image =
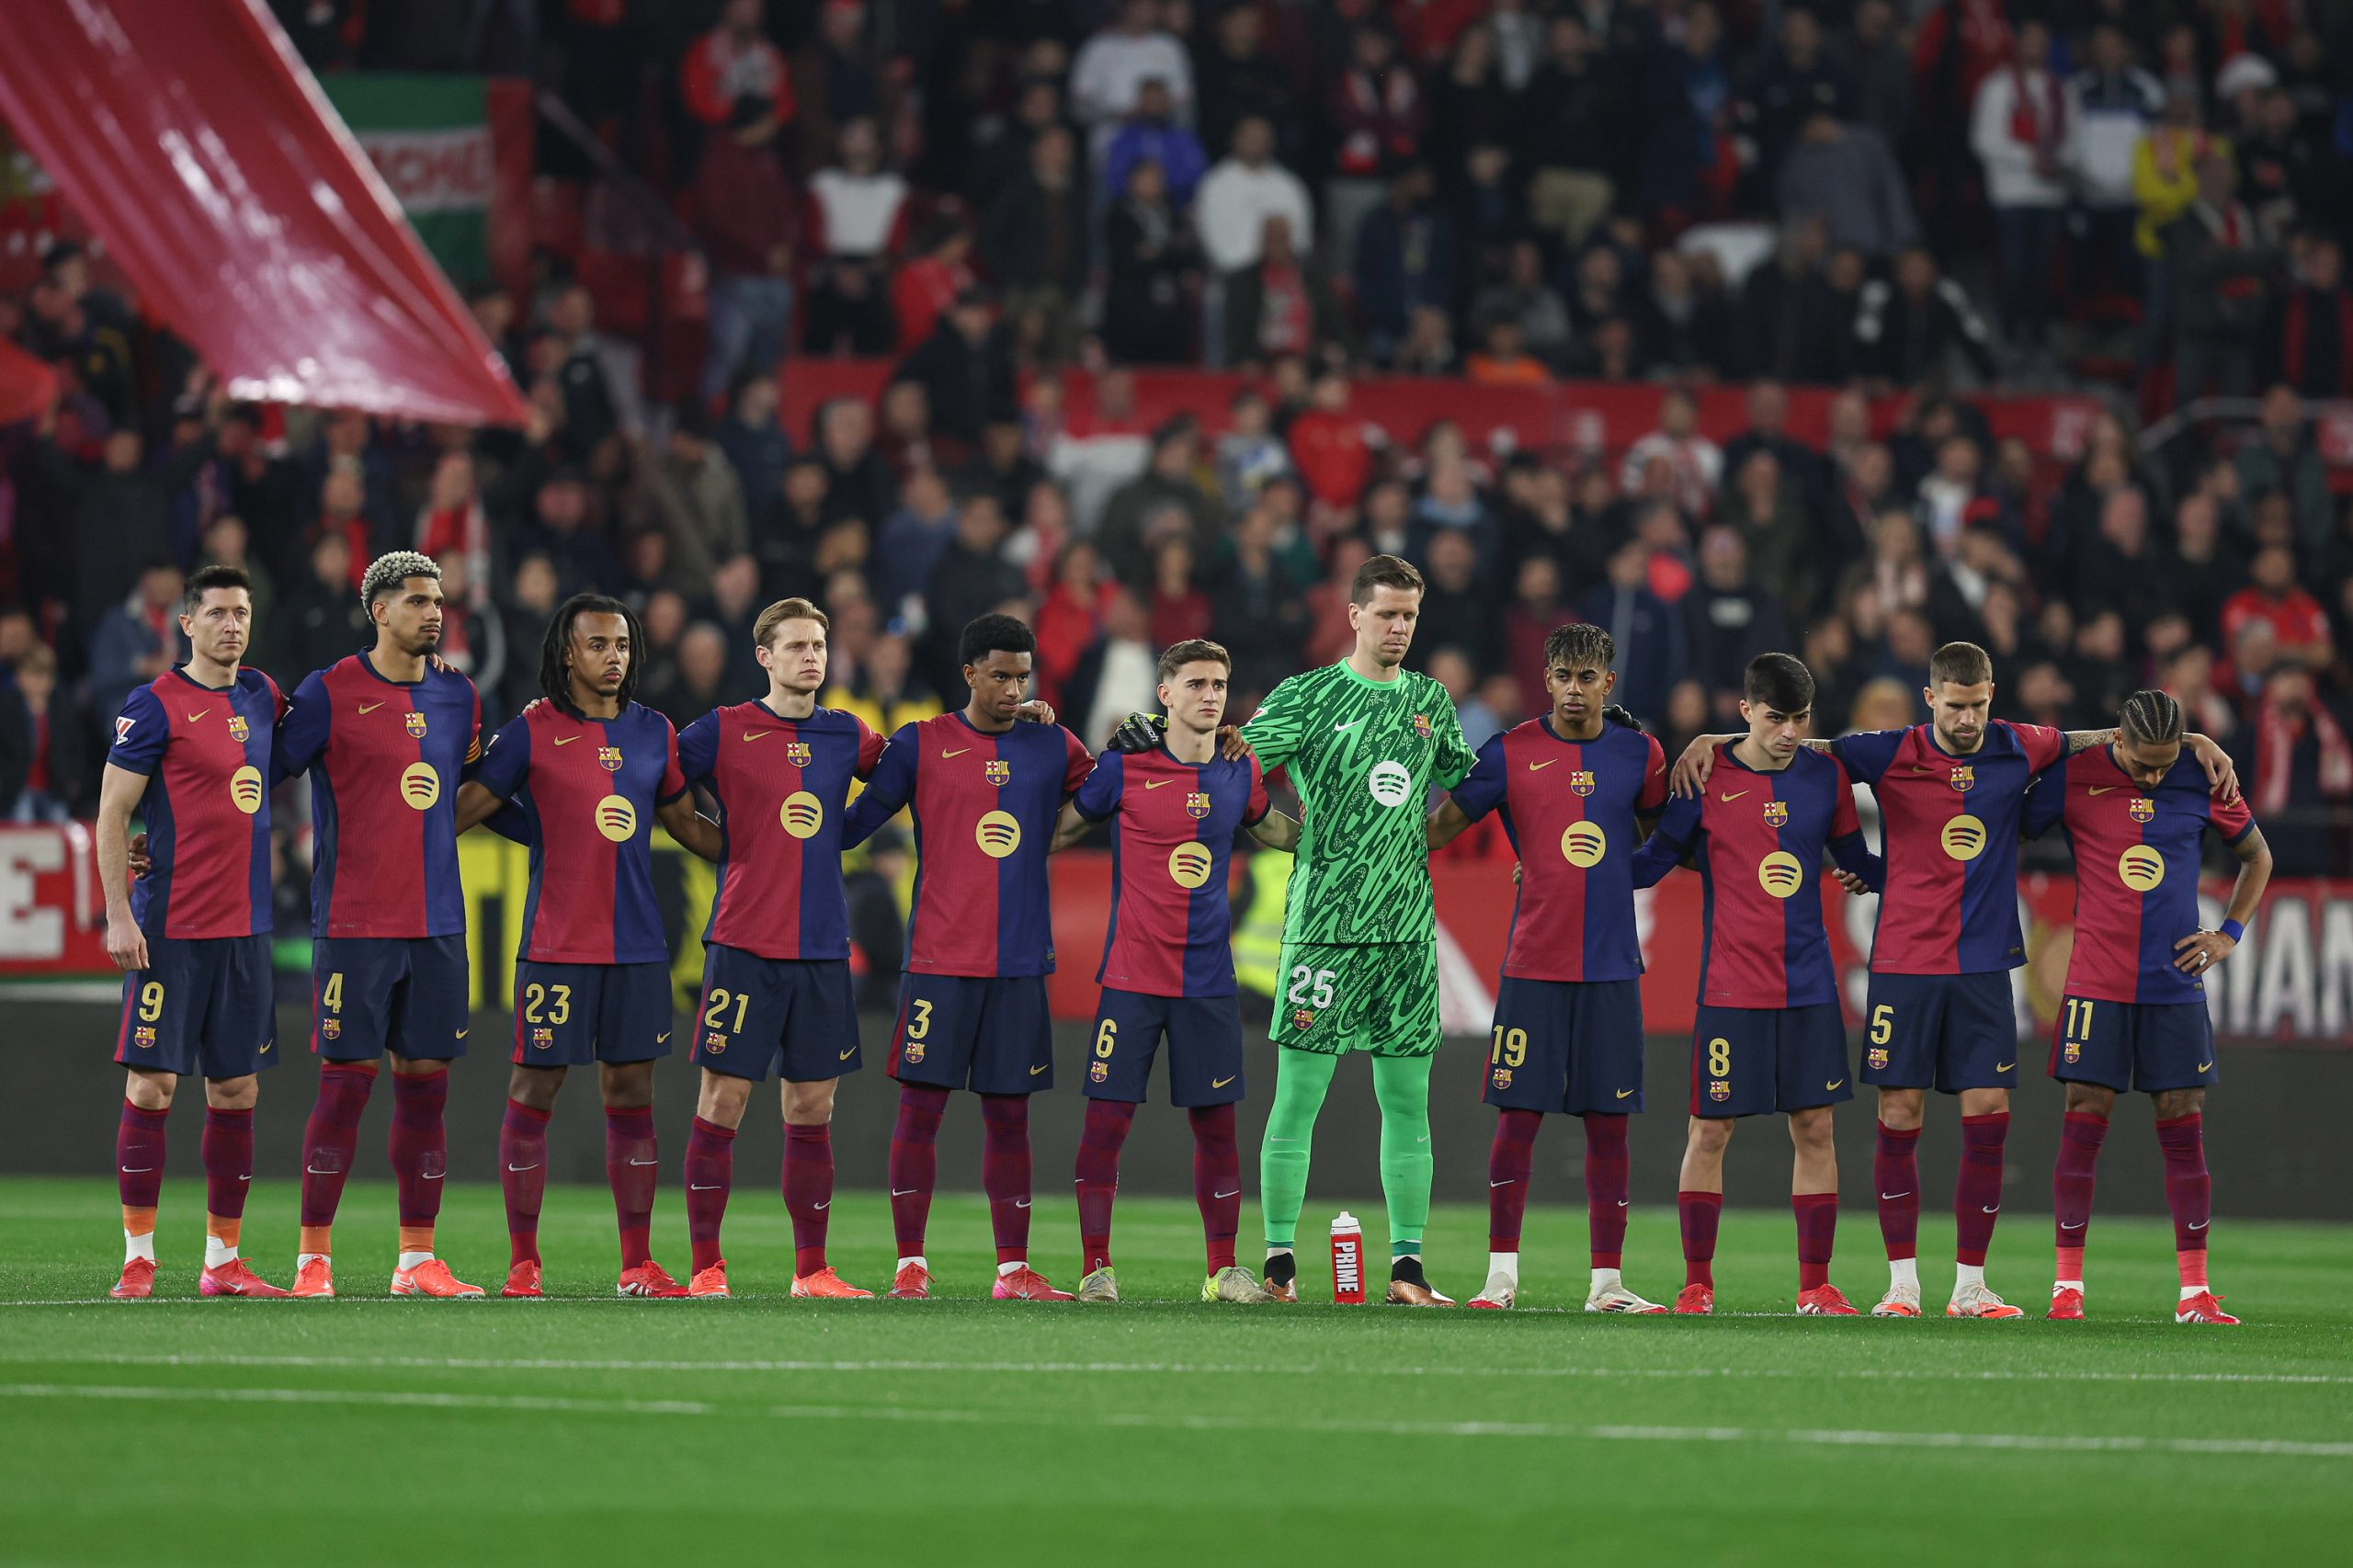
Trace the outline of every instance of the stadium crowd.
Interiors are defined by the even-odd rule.
[[[756,689],[750,619],[771,599],[806,593],[833,616],[833,704],[886,733],[956,688],[955,630],[1006,608],[1038,628],[1040,690],[1092,744],[1152,696],[1156,650],[1200,635],[1232,648],[1239,712],[1278,678],[1345,651],[1347,585],[1368,554],[1402,552],[1430,579],[1414,658],[1456,697],[1471,744],[1542,708],[1541,642],[1563,619],[1600,622],[1625,652],[1619,698],[1666,741],[1726,727],[1753,654],[1788,648],[1816,675],[1823,731],[1914,722],[1930,650],[1966,638],[1994,653],[2003,717],[2101,727],[2135,687],[2161,687],[2235,754],[2285,871],[2347,869],[2353,656],[2332,630],[2353,608],[2353,520],[2333,489],[2308,407],[2353,388],[2353,303],[2341,277],[2353,142],[2348,16],[2315,0],[1319,0],[675,6],[583,0],[551,11],[529,54],[546,80],[688,219],[710,268],[708,351],[692,394],[667,400],[636,343],[600,328],[598,295],[549,254],[529,299],[460,279],[534,410],[526,431],[469,430],[240,403],[71,243],[0,306],[0,330],[60,369],[65,393],[47,416],[0,430],[0,813],[28,821],[90,811],[105,721],[178,653],[172,613],[185,572],[230,562],[256,578],[255,663],[290,686],[367,641],[357,585],[374,554],[411,547],[437,557],[456,607],[443,653],[476,678],[494,722],[536,695],[533,651],[563,597],[594,586],[638,608],[651,645],[642,697],[681,724]],[[1364,374],[1667,382],[1659,429],[1602,460],[1473,445],[1435,403],[1424,428],[1379,428],[1351,408]],[[2106,365],[2130,388],[2063,466],[1994,435],[1959,390],[2070,386]],[[317,68],[472,64],[399,58],[404,6],[276,3]],[[1134,415],[1133,366],[1221,365],[1252,373],[1218,427]],[[780,382],[806,355],[889,358],[891,386],[784,429]],[[2203,393],[2260,399],[2260,416],[2143,451],[2137,419]],[[1687,387],[1745,384],[1746,427],[1721,446],[1698,432]],[[1840,388],[1821,444],[1788,427],[1790,384]],[[1916,392],[1893,434],[1874,436],[1867,393]],[[547,139],[542,174],[574,179],[573,152]]]

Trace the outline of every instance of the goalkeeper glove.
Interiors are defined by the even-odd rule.
[[[1606,722],[1631,729],[1643,733],[1643,726],[1637,718],[1622,706],[1613,704],[1605,707],[1601,714]]]
[[[1128,716],[1114,732],[1109,742],[1109,748],[1121,753],[1131,754],[1152,751],[1162,744],[1167,726],[1167,719],[1163,715],[1136,712]]]

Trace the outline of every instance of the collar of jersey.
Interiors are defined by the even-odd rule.
[[[1740,770],[1759,778],[1768,778],[1789,776],[1798,765],[1800,759],[1811,749],[1802,744],[1799,753],[1791,757],[1790,762],[1780,769],[1768,770],[1752,767],[1736,756],[1734,750],[1737,741],[1723,744],[1720,751],[1720,756],[1722,761]]]
[[[212,687],[197,681],[188,674],[184,665],[175,665],[169,673],[178,677],[186,684],[197,690],[215,695],[227,695],[235,689],[237,683],[233,678],[229,686],[222,687]],[[239,671],[240,677],[244,671],[241,664]]]
[[[355,655],[364,672],[381,683],[401,689],[415,689],[425,685],[425,676],[415,682],[404,682],[394,680],[375,668],[369,650],[362,650]],[[426,669],[428,676],[432,667],[428,661]]]
[[[763,714],[779,723],[801,725],[813,722],[824,710],[822,704],[813,706],[808,718],[796,720],[779,713],[767,703],[765,697],[753,699],[749,705],[759,709]]]
[[[1602,732],[1589,740],[1578,741],[1562,736],[1552,726],[1552,714],[1549,712],[1540,716],[1538,721],[1544,733],[1557,744],[1566,746],[1586,746],[1598,745],[1607,737],[1609,721],[1604,720]]]
[[[969,720],[963,710],[960,709],[946,716],[953,718],[973,734],[993,741],[1002,740],[1015,732],[1009,729],[1004,732],[988,732],[981,730]],[[1017,719],[1016,729],[1022,722]]]
[[[1401,666],[1395,679],[1389,681],[1377,681],[1363,676],[1353,668],[1345,657],[1335,665],[1350,680],[1361,686],[1385,693],[1393,693],[1403,690],[1407,684],[1409,673]]]

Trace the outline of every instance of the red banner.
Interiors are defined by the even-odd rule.
[[[0,112],[133,283],[143,305],[192,342],[239,398],[338,406],[424,420],[522,425],[528,412],[515,386],[438,267],[423,252],[384,186],[324,100],[262,0],[78,0],[72,4],[0,4]]]

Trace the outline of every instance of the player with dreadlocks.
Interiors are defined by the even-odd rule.
[[[499,1142],[512,1256],[505,1296],[540,1296],[541,1267],[536,1235],[545,1181],[546,1126],[568,1068],[596,1063],[607,1120],[606,1165],[616,1204],[621,1255],[619,1295],[676,1297],[687,1290],[650,1257],[649,1235],[658,1158],[651,1111],[654,1062],[669,1052],[673,1027],[668,949],[652,883],[651,826],[654,818],[688,850],[715,861],[722,842],[717,826],[695,813],[670,721],[634,701],[642,635],[635,616],[618,599],[582,593],[559,607],[543,642],[540,684],[544,698],[496,732],[457,802],[460,833],[511,804],[521,820],[515,835],[529,846],[529,879],[514,982],[515,1031],[508,1103]]]
[[[1668,800],[1662,746],[1620,709],[1604,706],[1616,681],[1614,639],[1600,626],[1574,622],[1552,631],[1543,649],[1552,711],[1486,741],[1471,772],[1428,817],[1425,831],[1432,850],[1497,809],[1521,864],[1520,887],[1498,989],[1483,1098],[1499,1111],[1490,1158],[1490,1260],[1487,1282],[1471,1307],[1509,1310],[1517,1298],[1519,1233],[1529,1196],[1535,1139],[1545,1113],[1566,1112],[1583,1119],[1592,1274],[1586,1311],[1648,1314],[1666,1311],[1625,1288],[1620,1271],[1629,1204],[1628,1117],[1643,1110],[1643,1028],[1640,989],[1643,966],[1634,904],[1631,858]]]

